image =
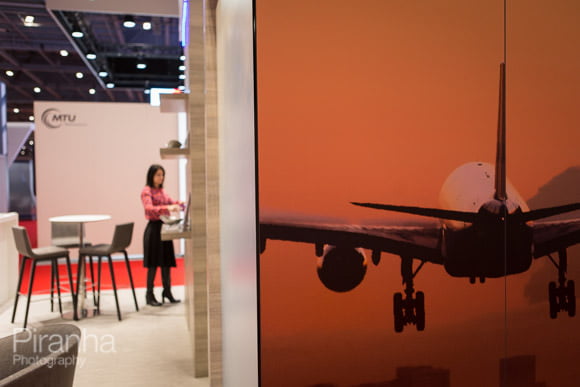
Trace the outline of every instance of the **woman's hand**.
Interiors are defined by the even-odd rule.
[[[167,210],[170,212],[175,212],[180,211],[181,207],[180,204],[172,204],[167,206]]]

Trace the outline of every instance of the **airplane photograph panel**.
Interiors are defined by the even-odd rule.
[[[417,377],[433,378],[433,385],[496,386],[513,374],[548,385],[573,386],[580,374],[573,363],[580,344],[580,320],[576,316],[575,280],[580,278],[580,116],[574,102],[580,98],[580,54],[568,47],[566,36],[580,33],[571,15],[580,9],[565,0],[556,11],[541,2],[501,1],[472,6],[453,0],[426,4],[373,1],[360,7],[346,1],[293,2],[257,0],[256,5],[256,73],[258,185],[258,263],[259,267],[261,382],[265,386],[358,385],[397,385]],[[288,380],[280,377],[282,368],[295,370]]]

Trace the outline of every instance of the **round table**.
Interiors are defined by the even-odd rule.
[[[72,215],[58,216],[49,218],[49,221],[53,223],[79,223],[79,248],[84,247],[84,224],[86,223],[103,221],[112,219],[110,215],[102,214],[81,214],[77,215]],[[74,311],[73,312],[73,319],[78,321],[80,311],[80,316],[84,317],[88,315],[88,311],[84,308],[85,294],[85,260],[79,260],[79,274],[77,280],[77,287],[76,298],[78,302]],[[74,295],[74,288],[70,290]]]

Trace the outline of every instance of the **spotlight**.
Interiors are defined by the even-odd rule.
[[[99,77],[103,78],[108,76],[108,72],[104,71],[101,71],[98,73]]]
[[[142,26],[143,30],[150,30],[152,29],[152,25],[151,22],[143,22]]]
[[[38,94],[39,93],[41,92],[41,88],[39,87],[34,87],[33,91]]]
[[[180,74],[179,77],[180,80],[182,80],[186,79],[186,76],[184,74]]]
[[[123,26],[126,28],[133,28],[137,25],[133,16],[128,15],[124,17],[123,22]]]
[[[23,21],[23,25],[26,27],[37,27],[40,25],[37,23],[35,23],[35,17],[31,15],[27,15],[22,19]]]
[[[181,65],[180,67],[179,65],[179,70],[181,71],[185,71],[186,67],[185,65]]]
[[[136,67],[138,67],[136,68],[142,70],[147,68],[147,65],[144,63],[137,63]]]
[[[149,89],[145,89],[144,92],[146,94],[150,94],[151,92],[151,90]]]
[[[82,79],[84,76],[85,75],[81,72],[77,72],[75,75],[77,79]]]
[[[96,57],[97,57],[95,53],[91,51],[89,51],[88,53],[87,51],[86,57],[87,59],[92,60],[96,59]]]
[[[181,85],[177,87],[179,88],[178,89],[182,91],[185,90],[185,86]]]
[[[31,115],[27,118],[29,118],[29,121],[34,121],[34,116]]]
[[[97,91],[93,88],[92,88],[88,90],[89,94],[94,95],[96,92]]]
[[[106,86],[108,88],[114,88],[115,86],[115,84],[113,83],[107,83]]]
[[[81,38],[85,35],[84,34],[78,27],[76,28],[74,28],[71,34],[73,38]]]
[[[14,76],[14,72],[11,70],[6,70],[5,73],[7,76],[12,77]]]
[[[182,61],[185,61],[186,58],[185,55],[181,55],[179,59]]]
[[[14,113],[18,114],[20,111],[20,109],[18,108],[14,108],[13,110],[13,114]]]
[[[69,54],[69,52],[68,51],[63,49],[64,50],[60,50],[60,55],[64,57],[68,56]]]

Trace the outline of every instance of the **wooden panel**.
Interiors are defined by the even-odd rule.
[[[212,387],[222,386],[222,336],[221,313],[221,283],[219,211],[219,152],[217,94],[216,34],[216,14],[217,0],[210,0],[206,3],[205,50],[205,98],[206,142],[207,224],[208,293],[209,301],[209,359],[210,383]]]
[[[206,218],[205,129],[204,62],[203,39],[203,0],[195,0],[190,2],[190,35],[187,50],[188,63],[187,67],[190,93],[188,100],[189,137],[190,159],[189,167],[191,180],[191,230],[192,236],[191,243],[192,247],[188,253],[188,259],[191,263],[187,265],[188,269],[193,271],[192,283],[188,283],[188,293],[192,297],[188,300],[192,332],[192,344],[194,360],[194,375],[199,378],[208,376],[207,276],[206,267],[207,260],[206,243]]]

